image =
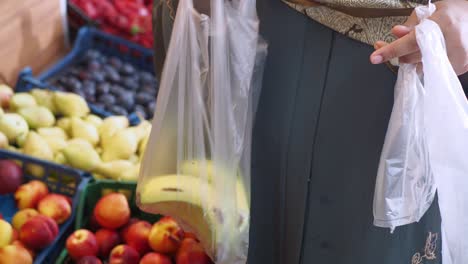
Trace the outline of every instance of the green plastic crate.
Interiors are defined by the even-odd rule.
[[[102,196],[110,192],[122,192],[127,198],[132,212],[131,216],[154,223],[159,220],[161,216],[146,213],[142,211],[137,207],[135,202],[136,188],[136,183],[132,182],[118,182],[110,180],[96,180],[91,182],[84,188],[78,204],[75,222],[75,229],[86,228],[88,224],[95,205]],[[63,249],[55,264],[69,264],[73,263],[69,257],[66,249]]]

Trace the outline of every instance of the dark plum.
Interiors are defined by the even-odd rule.
[[[139,87],[138,81],[131,77],[124,77],[122,80],[122,84],[126,87],[131,90],[137,90]]]
[[[135,99],[136,103],[142,105],[146,105],[153,100],[154,100],[154,96],[152,94],[145,92],[138,92],[140,93],[136,94]]]
[[[140,72],[139,76],[142,84],[151,84],[155,82],[155,78],[154,77],[151,73],[143,71],[144,72]]]
[[[113,106],[109,106],[107,109],[111,112],[118,115],[128,115],[128,113],[123,107],[116,105],[111,105]]]
[[[135,105],[135,108],[134,109],[136,113],[138,113],[139,116],[140,114],[143,119],[147,119],[147,117],[146,108],[144,106],[140,105]]]
[[[99,95],[106,94],[110,92],[111,85],[110,84],[106,82],[101,82],[103,83],[99,83],[96,87],[96,93]]]
[[[114,105],[116,102],[116,97],[111,94],[104,94],[100,96],[99,96],[97,101],[107,106]]]
[[[156,101],[152,101],[147,105],[146,110],[147,108],[147,113],[151,113],[151,114],[155,111],[156,105]]]
[[[100,69],[101,67],[101,63],[99,61],[95,60],[92,60],[88,62],[88,68],[87,66],[88,71],[96,71]]]
[[[135,69],[132,65],[128,63],[124,63],[122,66],[121,70],[120,68],[121,73],[127,75],[131,75],[135,73]]]
[[[121,60],[119,58],[115,57],[110,57],[108,61],[110,65],[111,65],[115,68],[117,69],[121,68],[123,64]]]
[[[118,104],[120,105],[127,110],[130,111],[134,108],[135,101],[132,93],[130,92],[121,93],[118,99]]]
[[[87,51],[84,57],[84,60],[87,61],[99,59],[101,57],[101,53],[99,51],[92,49],[91,49]]]

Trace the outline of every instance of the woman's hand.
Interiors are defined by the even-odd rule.
[[[460,75],[468,71],[468,1],[464,0],[448,0],[435,3],[437,9],[430,18],[438,24],[445,38],[446,46],[448,57],[456,73]],[[378,41],[375,45],[376,51],[370,57],[372,64],[380,64],[394,58],[399,58],[400,63],[417,63],[421,62],[421,54],[416,39],[414,28],[418,23],[418,19],[414,11],[404,25],[400,25],[396,26],[392,29],[392,33],[400,39],[388,44],[382,41]]]

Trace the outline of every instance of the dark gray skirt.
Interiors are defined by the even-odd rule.
[[[299,263],[328,264],[434,264],[441,263],[440,216],[436,201],[420,222],[399,228],[391,235],[388,229],[373,227],[372,205],[377,167],[393,103],[393,91],[397,75],[384,65],[375,66],[369,63],[369,56],[373,50],[370,46],[356,42],[323,26],[292,10],[279,1],[258,0],[262,33],[269,43],[269,53],[254,131],[252,186],[252,218],[249,263],[254,264],[272,263],[287,264]]]

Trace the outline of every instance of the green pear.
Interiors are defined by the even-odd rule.
[[[35,129],[43,127],[50,127],[54,125],[55,123],[55,117],[50,110],[43,106],[31,106],[29,107],[25,107],[18,109],[17,113],[21,115],[26,121],[31,129]]]
[[[68,140],[68,136],[67,134],[62,128],[58,127],[51,127],[49,128],[39,128],[37,131],[37,133],[43,137],[48,137],[59,138],[64,140]]]
[[[54,155],[52,150],[44,139],[40,135],[35,132],[29,132],[23,147],[23,153],[37,158],[46,160],[53,161]],[[44,171],[43,167],[35,165],[29,165],[27,169],[33,175],[38,177],[42,177],[44,175]]]
[[[54,162],[62,165],[65,165],[67,162],[65,155],[61,152],[57,152],[54,157]]]
[[[84,120],[89,123],[93,125],[94,125],[98,130],[100,126],[103,122],[103,121],[100,117],[91,114],[87,116]]]
[[[28,131],[28,133],[24,133],[19,135],[16,139],[16,144],[21,148],[23,147],[26,141],[27,137],[29,133]]]
[[[102,158],[104,162],[122,159],[127,161],[132,155],[136,153],[138,147],[138,143],[137,136],[134,130],[128,128],[118,132],[113,136],[110,139],[107,143],[102,146],[103,148]]]
[[[62,117],[64,118],[61,118],[57,121],[56,126],[64,130],[67,135],[71,135],[71,119],[67,117]]]
[[[8,139],[4,133],[0,132],[0,149],[4,149],[8,147],[9,145],[9,143]]]
[[[127,117],[123,116],[112,116],[104,119],[99,129],[99,132],[102,146],[108,143],[108,142],[117,132],[122,130],[128,127],[129,123]]]
[[[27,134],[29,132],[29,128],[27,123],[22,116],[14,113],[7,113],[1,116],[0,117],[0,132],[2,132],[8,139],[10,143],[11,144],[15,143],[16,140],[19,136]]]
[[[36,101],[38,105],[43,106],[50,110],[53,114],[57,114],[57,109],[54,102],[54,96],[52,91],[41,89],[36,88],[36,89],[31,90],[30,93],[34,98]]]
[[[115,160],[108,162],[104,162],[98,165],[93,171],[93,172],[103,176],[109,178],[116,180],[131,181],[137,181],[138,177],[139,169],[139,165],[138,165],[126,160]]]
[[[93,125],[84,121],[81,119],[77,117],[72,117],[71,120],[71,134],[73,138],[81,138],[88,141],[89,142],[94,146],[98,144],[99,142],[99,134],[97,128]]]
[[[68,144],[62,151],[66,159],[68,164],[75,168],[87,171],[91,171],[101,163],[101,159],[91,144],[87,141],[80,138],[69,140]]]
[[[11,111],[16,111],[19,109],[24,107],[37,106],[37,103],[33,96],[27,93],[15,93],[12,97],[10,101],[9,107]]]
[[[67,117],[83,117],[87,115],[90,111],[90,110],[85,100],[80,96],[76,94],[63,92],[54,92],[54,103],[56,108],[59,113]]]

